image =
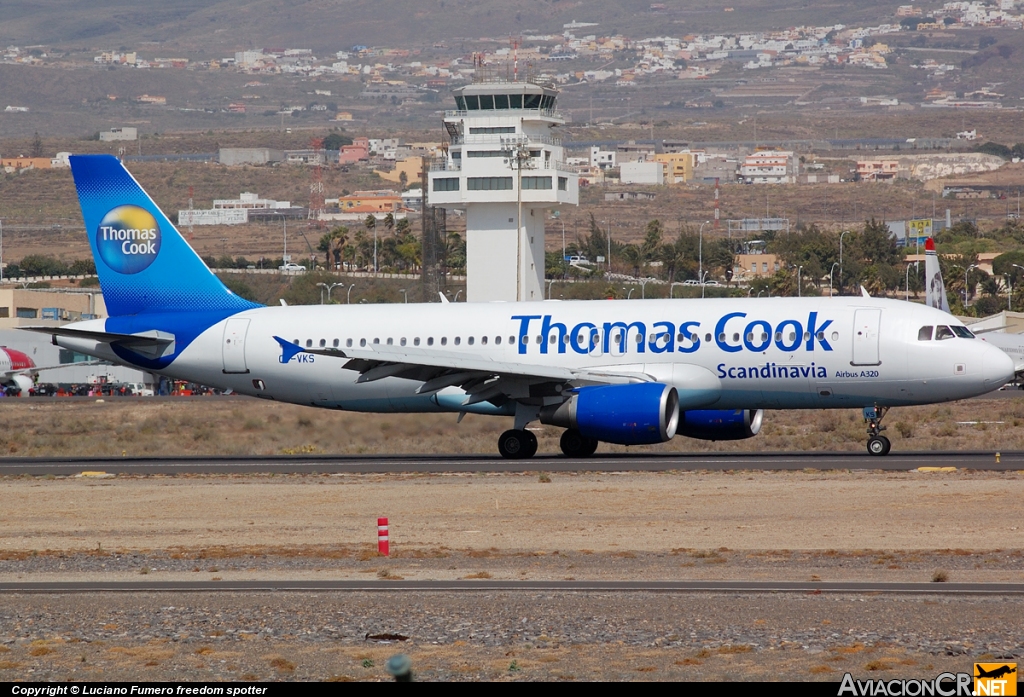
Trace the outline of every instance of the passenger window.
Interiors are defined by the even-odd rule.
[[[721,342],[725,342],[726,337],[725,333],[720,333],[718,337],[718,341]]]
[[[515,342],[515,338],[514,336],[510,336],[508,342],[510,344],[514,344]]]
[[[353,343],[353,340],[350,338],[346,340],[346,347],[352,347]]]
[[[360,345],[361,347],[365,347],[366,345],[366,340],[367,339],[364,338],[360,339]]]
[[[542,343],[543,343],[543,338],[540,334],[535,337],[535,341],[538,345]]]
[[[502,337],[500,336],[496,336],[495,339],[495,344],[496,344],[500,345],[502,342]]]
[[[322,348],[326,347],[326,341],[325,339],[321,339],[319,343],[319,346]]]
[[[643,343],[643,337],[644,336],[639,333],[638,333],[635,338],[637,344],[639,345]]]
[[[335,348],[339,347],[340,343],[339,339],[335,338],[332,343],[334,348]]]
[[[919,330],[918,337],[918,341],[930,341],[932,338],[933,326],[924,326]]]
[[[549,343],[553,345],[554,344],[555,344],[557,340],[557,335],[553,334],[549,336]]]
[[[944,340],[954,338],[954,334],[952,330],[947,326],[939,326],[936,328],[935,339],[938,340]]]
[[[481,339],[481,343],[482,345],[486,345],[488,342],[488,338],[487,336],[483,336]]]
[[[440,341],[441,345],[443,346],[447,344],[447,337],[442,337]]]
[[[776,332],[775,333],[775,341],[777,342],[781,342],[782,338],[782,333],[778,331]]]
[[[305,344],[307,348],[312,347],[312,341],[311,339],[307,339]]]
[[[380,344],[380,339],[378,338],[374,338],[373,340],[373,344],[378,345],[376,344]]]
[[[457,337],[454,338],[454,344],[457,346],[461,344],[461,338],[457,336]]]
[[[402,337],[400,340],[400,345],[402,346],[406,346],[407,341],[405,337]]]
[[[522,338],[522,343],[525,345],[527,345],[529,340],[527,336],[524,335]]]
[[[387,345],[393,345],[393,339],[389,337],[386,341]]]
[[[712,338],[712,335],[709,333],[707,333],[705,337],[705,341],[707,342],[711,342]]]
[[[467,342],[468,345],[473,345],[475,340],[474,337],[470,336],[472,337],[468,337]]]
[[[427,344],[428,346],[432,346],[434,342],[434,341],[433,337],[428,337],[427,340]]]
[[[300,340],[298,339],[294,339],[293,342],[294,345],[300,345]]]
[[[419,346],[420,344],[420,339],[419,337],[415,337],[413,342],[415,346]]]

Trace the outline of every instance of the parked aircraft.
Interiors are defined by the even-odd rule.
[[[872,297],[539,302],[350,306],[263,307],[232,294],[206,266],[120,162],[109,155],[71,156],[71,165],[109,317],[42,329],[60,346],[108,360],[265,399],[354,411],[479,413],[514,417],[514,427],[500,435],[498,449],[505,458],[527,458],[536,453],[537,439],[525,426],[536,421],[565,428],[560,449],[569,456],[589,456],[601,441],[629,445],[664,442],[678,435],[715,440],[752,437],[761,429],[763,409],[872,408],[867,451],[878,456],[890,451],[880,421],[889,407],[947,401],[985,393],[1005,383],[1013,373],[1012,362],[999,350],[978,340],[960,323],[937,309]],[[946,329],[954,335],[951,341],[933,340]]]
[[[38,369],[32,359],[21,351],[5,347],[0,347],[0,386],[6,389],[11,388],[16,388],[20,391],[18,396],[29,397],[29,390],[35,385],[35,378],[38,374]]]
[[[926,241],[925,271],[926,283],[926,304],[931,307],[938,308],[945,312],[950,312],[939,263],[933,239],[929,237]],[[999,348],[1007,354],[1014,362],[1015,375],[1019,378],[1024,372],[1024,334],[1004,333],[992,330],[976,335],[981,339]],[[944,336],[937,339],[949,338]]]

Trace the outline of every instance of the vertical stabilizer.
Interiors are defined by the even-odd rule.
[[[926,304],[931,307],[942,310],[949,313],[950,311],[933,238],[928,237],[925,244],[925,276]]]
[[[112,317],[152,313],[213,311],[233,313],[259,306],[232,293],[210,270],[183,238],[160,209],[116,157],[106,155],[78,155],[69,158],[87,232],[107,310]]]

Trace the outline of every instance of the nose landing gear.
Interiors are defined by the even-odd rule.
[[[881,422],[885,415],[888,411],[890,407],[883,406],[879,407],[866,407],[863,411],[865,420],[869,423],[867,431],[869,438],[867,444],[867,450],[870,455],[875,456],[883,456],[888,454],[891,449],[891,443],[889,439],[880,433],[886,429],[886,426],[881,426]]]

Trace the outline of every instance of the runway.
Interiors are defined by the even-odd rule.
[[[959,469],[986,471],[1024,471],[1024,450],[996,453],[989,451],[893,452],[883,457],[871,457],[866,452],[686,453],[660,454],[639,453],[635,455],[598,454],[590,458],[570,458],[545,454],[528,460],[507,460],[497,456],[341,456],[323,455],[155,457],[95,458],[3,458],[0,462],[0,476],[72,476],[88,471],[112,474],[165,475],[192,474],[322,474],[487,473],[556,472],[629,472],[771,470],[866,470],[898,472],[933,467],[955,467]]]
[[[442,592],[448,593],[525,592],[721,593],[748,594],[752,593],[909,595],[988,596],[1024,595],[1024,583],[910,583],[735,581],[530,581],[461,580],[443,581],[283,581],[186,581],[182,582],[132,581],[0,583],[0,593],[57,594],[133,593],[146,592],[177,593],[298,592],[302,593],[333,592]]]

